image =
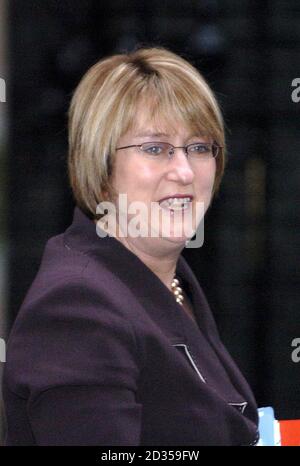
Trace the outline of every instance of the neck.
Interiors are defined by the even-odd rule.
[[[181,251],[177,249],[162,253],[159,249],[154,253],[151,245],[144,244],[136,240],[139,238],[134,238],[134,241],[132,241],[128,238],[120,237],[116,237],[120,242],[138,257],[165,285],[169,289],[171,290],[171,284],[175,273],[177,261]]]
[[[111,236],[115,237],[119,241],[128,249],[132,252],[163,282],[168,289],[172,290],[171,284],[175,274],[177,261],[180,254],[185,245],[177,244],[162,238],[144,238],[140,237],[134,238],[124,236],[119,234],[119,228],[116,228]]]

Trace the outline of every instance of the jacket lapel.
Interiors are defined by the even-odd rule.
[[[207,301],[201,288],[193,273],[183,257],[181,256],[178,262],[177,270],[183,281],[185,286],[189,291],[197,321],[199,326],[204,332],[207,339],[213,348],[226,371],[231,382],[238,393],[240,393],[243,398],[251,402],[255,407],[255,401],[249,386],[244,377],[239,370],[221,341],[218,332],[217,328]]]
[[[96,224],[85,215],[80,209],[75,207],[73,223],[67,230],[65,234],[65,241],[72,247],[83,254],[92,255],[109,270],[131,291],[133,298],[133,304],[137,300],[173,346],[188,348],[188,340],[186,326],[186,318],[180,305],[176,302],[172,293],[146,265],[134,254],[115,238],[107,236],[100,238],[96,231]],[[190,296],[199,328],[201,329],[215,351],[227,372],[230,379],[237,391],[247,399],[252,395],[246,382],[219,339],[218,332],[206,299],[201,288],[192,271],[182,256],[180,256],[177,265],[176,273],[182,281],[184,288]]]

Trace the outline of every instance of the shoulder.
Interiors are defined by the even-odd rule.
[[[78,320],[99,322],[107,320],[114,322],[118,321],[126,327],[126,316],[121,314],[121,307],[117,305],[123,302],[124,310],[124,297],[128,297],[130,291],[115,274],[110,271],[100,257],[96,257],[88,252],[84,253],[69,247],[64,241],[64,236],[60,235],[50,239],[46,246],[39,270],[23,302],[17,317],[12,333],[16,332],[25,323],[31,327],[32,332],[39,328],[39,324],[46,329],[53,330],[58,323],[64,321],[69,323],[70,328],[74,328]]]
[[[60,315],[63,311],[65,306],[68,307],[72,301],[73,311],[82,309],[82,303],[96,307],[101,304],[104,306],[112,305],[114,300],[121,296],[128,294],[129,290],[114,272],[101,257],[101,246],[98,251],[88,249],[83,251],[70,246],[66,240],[65,233],[49,239],[45,247],[40,266],[35,278],[27,293],[19,313],[22,314],[24,309],[26,309],[42,305],[44,314],[47,306],[53,306],[54,302],[59,303],[59,309]]]
[[[139,357],[136,345],[135,333],[126,313],[126,292],[128,297],[129,291],[115,278],[109,272],[103,264],[92,255],[79,253],[66,247],[63,242],[63,235],[53,238],[47,243],[39,271],[22,305],[10,334],[7,346],[7,360],[5,370],[5,382],[10,388],[21,396],[29,396],[29,393],[38,393],[50,387],[72,384],[101,384],[101,374],[107,374],[102,365],[107,366],[121,364],[128,376],[135,375]]]

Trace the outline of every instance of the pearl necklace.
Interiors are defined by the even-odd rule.
[[[179,281],[178,279],[174,277],[171,284],[172,291],[176,299],[176,303],[177,302],[181,305],[182,305],[184,300],[183,291],[181,287],[179,285]]]

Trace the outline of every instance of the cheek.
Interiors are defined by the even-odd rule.
[[[138,200],[147,197],[147,193],[154,187],[156,177],[153,170],[136,160],[128,161],[126,162],[119,160],[115,167],[112,179],[112,183],[117,192],[122,193],[127,193],[129,197],[132,197]]]
[[[212,191],[215,179],[216,171],[216,165],[214,160],[214,164],[210,166],[204,168],[199,169],[196,175],[195,180],[198,187],[198,191],[202,193],[202,194],[209,193]]]
[[[131,175],[132,171],[132,167],[130,167],[130,164],[126,162],[124,158],[117,158],[116,162],[115,163],[112,175],[112,184],[116,191],[121,193],[126,192],[128,188],[131,184],[132,182]]]

